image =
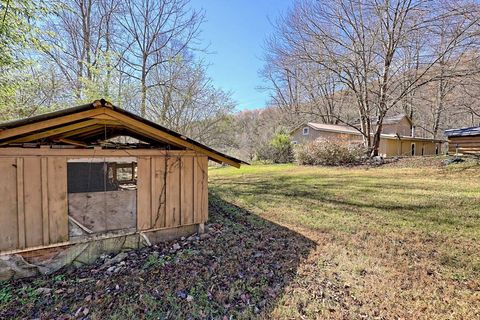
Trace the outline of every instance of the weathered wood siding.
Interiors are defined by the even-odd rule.
[[[448,150],[449,154],[454,154],[458,152],[460,154],[480,154],[480,136],[467,136],[449,137],[448,142]]]
[[[208,158],[204,156],[172,156],[168,157],[158,156],[138,157],[138,197],[137,226],[138,230],[144,230],[175,227],[183,225],[203,223],[208,219]]]
[[[68,214],[67,191],[67,162],[66,157],[0,157],[0,171],[2,175],[2,181],[0,185],[0,251],[26,248],[68,241]]]
[[[8,148],[0,151],[0,169],[2,180],[0,184],[0,252],[4,251],[44,246],[68,241],[67,159],[75,157],[76,153],[89,156],[120,156],[126,152],[111,150],[103,151],[36,149],[40,155],[32,155],[35,149],[16,149],[17,154]],[[175,227],[206,222],[208,218],[208,157],[187,151],[173,151],[169,154],[163,151],[157,151],[155,156],[152,151],[132,151],[128,155],[137,157],[138,164],[137,201],[137,230],[147,230]],[[55,155],[48,156],[49,151]]]

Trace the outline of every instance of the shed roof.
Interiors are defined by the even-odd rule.
[[[473,136],[480,135],[480,126],[476,126],[478,127],[472,127],[460,128],[445,130],[445,135],[448,137],[454,137],[469,136]]]
[[[4,123],[0,123],[0,147],[18,146],[26,143],[47,144],[67,144],[72,146],[86,148],[91,147],[100,140],[104,140],[119,136],[130,136],[146,143],[143,147],[165,149],[192,150],[206,155],[212,160],[238,167],[242,164],[248,163],[215,150],[183,135],[111,104],[103,99],[90,103],[32,117]]]

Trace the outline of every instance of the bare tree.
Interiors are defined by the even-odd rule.
[[[85,93],[88,83],[95,83],[96,87],[103,79],[104,93],[108,92],[107,87],[111,78],[101,79],[105,71],[110,75],[112,68],[112,57],[108,56],[112,50],[112,40],[116,31],[114,17],[118,11],[120,2],[116,0],[70,0],[64,2],[56,14],[51,16],[47,23],[43,27],[48,30],[43,37],[43,51],[49,61],[53,63],[61,72],[77,100],[87,99]]]
[[[147,96],[148,90],[154,87],[163,85],[170,79],[160,79],[160,81],[150,81],[150,75],[161,65],[178,58],[192,47],[199,34],[199,27],[203,20],[203,13],[189,9],[189,0],[125,0],[124,5],[124,12],[120,20],[126,35],[123,40],[124,47],[121,53],[122,61],[126,67],[121,71],[131,78],[138,80],[140,84],[140,115],[145,116],[147,111]]]
[[[452,73],[438,74],[435,69],[447,55],[458,56],[459,52],[476,45],[475,27],[479,20],[478,6],[456,2],[454,7],[448,1],[404,0],[371,0],[367,1],[349,0],[337,0],[326,2],[306,0],[298,2],[288,16],[277,23],[277,32],[281,37],[281,44],[275,48],[284,56],[289,56],[303,63],[313,63],[335,75],[338,82],[337,90],[353,97],[360,125],[359,131],[363,134],[365,143],[372,155],[377,155],[384,118],[390,110],[402,103],[419,88],[429,83],[459,75]],[[448,19],[449,28],[442,30],[446,42],[440,46],[437,25]],[[418,38],[419,34],[429,41],[428,45],[424,45]]]

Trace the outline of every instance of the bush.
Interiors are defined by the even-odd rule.
[[[293,161],[294,159],[293,151],[290,136],[285,133],[281,132],[276,134],[269,144],[263,146],[259,148],[257,155],[258,160],[263,161],[270,161],[273,163],[288,163]]]
[[[295,159],[298,164],[303,165],[321,165],[334,166],[354,164],[360,163],[365,154],[365,150],[364,147],[358,144],[353,145],[347,141],[337,140],[324,140],[318,139],[319,140],[295,146]]]

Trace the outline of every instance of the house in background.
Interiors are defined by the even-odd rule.
[[[0,124],[0,169],[2,180],[0,188],[0,280],[51,273],[68,264],[80,265],[94,261],[101,254],[136,248],[202,231],[208,216],[208,159],[239,168],[243,162],[206,146],[180,134],[112,105],[104,100],[29,118]]]
[[[402,114],[384,118],[379,150],[379,154],[384,157],[401,156],[410,156],[437,155],[441,153],[442,146],[445,141],[437,139],[424,138],[415,136],[414,127],[411,119],[407,116]],[[291,132],[292,139],[292,143],[297,144],[313,141],[319,139],[343,141],[350,144],[359,144],[363,143],[363,136],[360,131],[351,126],[327,124],[309,122],[301,125]]]
[[[445,133],[448,139],[448,152],[451,154],[471,154],[480,155],[480,126],[474,127],[452,129],[446,130]]]

